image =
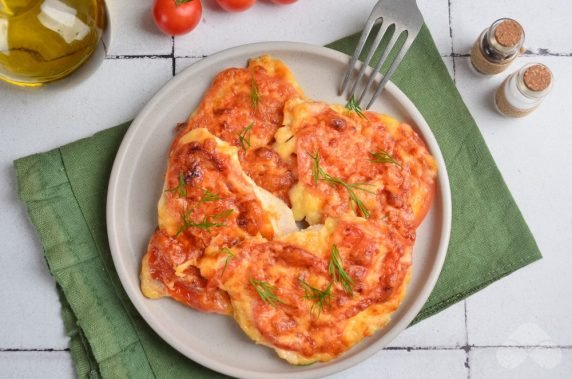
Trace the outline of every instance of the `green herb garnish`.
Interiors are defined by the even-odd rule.
[[[359,116],[363,118],[366,118],[365,114],[364,114],[362,109],[355,98],[353,94],[346,105],[346,108],[350,110],[350,111],[354,111]]]
[[[283,304],[283,303],[274,292],[277,290],[276,287],[264,281],[261,281],[250,278],[250,283],[255,289],[258,294],[263,301],[275,307],[277,303]]]
[[[234,258],[235,256],[232,252],[228,247],[225,247],[220,250],[225,254],[226,254],[225,264],[223,269],[221,273],[221,276],[223,276],[226,269],[229,263],[230,259]]]
[[[198,222],[194,222],[189,219],[195,209],[189,210],[184,210],[181,215],[182,220],[183,224],[179,230],[174,237],[177,237],[187,229],[193,227],[201,229],[208,230],[213,227],[221,227],[226,225],[223,223],[213,222],[208,219],[207,216],[204,216],[202,221]],[[214,218],[220,214],[218,214],[212,217]]]
[[[207,189],[203,189],[203,194],[202,194],[198,204],[197,205],[197,206],[201,204],[201,203],[212,202],[220,200],[220,197],[216,194],[212,192],[211,192]]]
[[[224,223],[220,223],[212,222],[208,220],[207,216],[204,216],[202,221],[198,223],[191,223],[189,226],[207,230],[211,228],[212,227],[221,227],[226,225]]]
[[[203,203],[212,202],[220,200],[220,196],[207,189],[203,189],[203,192],[196,206],[190,209],[184,209],[181,215],[183,224],[175,236],[176,238],[187,229],[191,227],[207,230],[213,227],[221,227],[226,225],[223,223],[211,221],[213,220],[226,220],[232,213],[234,209],[228,209],[218,213],[210,217],[204,216],[202,221],[198,222],[193,222],[190,218],[194,211]]]
[[[243,150],[247,151],[247,147],[251,146],[250,134],[251,130],[254,125],[254,122],[251,122],[240,134],[239,136],[240,144]]]
[[[369,152],[372,156],[374,158],[369,160],[376,163],[389,163],[397,165],[398,167],[402,168],[401,164],[394,159],[394,157],[387,152],[383,150],[378,151],[380,152],[373,153]]]
[[[250,96],[252,107],[256,110],[258,110],[259,105],[261,96],[259,87],[254,77],[254,73],[252,71],[251,73],[251,87]]]
[[[232,214],[234,210],[232,209],[227,209],[212,216],[213,219],[216,220],[225,220]]]
[[[348,294],[353,295],[353,291],[352,287],[354,283],[352,279],[343,268],[343,263],[339,254],[338,246],[335,244],[332,246],[330,262],[328,267],[328,271],[331,276],[335,282],[339,282],[343,287]]]
[[[347,190],[350,198],[350,203],[353,203],[360,211],[367,220],[371,214],[363,202],[356,194],[354,190],[358,190],[373,194],[376,193],[363,187],[370,184],[362,183],[355,183],[351,184],[346,182],[340,178],[334,177],[325,172],[320,166],[319,155],[316,151],[315,156],[308,153],[313,160],[312,171],[312,176],[315,184],[317,185],[318,181],[321,180],[333,186],[342,186]]]
[[[312,308],[312,312],[316,307],[318,310],[318,317],[321,312],[325,306],[329,306],[331,299],[331,292],[332,282],[324,290],[320,290],[312,286],[302,279],[301,280],[301,284],[304,290],[304,298],[315,302]]]
[[[166,192],[170,192],[177,193],[179,198],[183,198],[187,196],[188,194],[186,183],[183,172],[180,172],[179,175],[178,180],[178,184],[176,187],[172,188],[166,190]]]

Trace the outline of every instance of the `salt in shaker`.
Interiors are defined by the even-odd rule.
[[[519,70],[512,74],[504,80],[497,90],[495,96],[495,104],[499,112],[506,116],[513,117],[522,117],[530,113],[537,108],[545,97],[550,91],[552,87],[553,77],[551,72],[545,65],[538,63],[532,63],[524,66]]]

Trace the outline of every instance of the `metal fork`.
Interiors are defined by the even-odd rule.
[[[366,23],[358,43],[339,88],[338,95],[342,95],[346,90],[355,71],[356,63],[375,24],[381,23],[380,28],[365,59],[362,64],[355,80],[351,86],[347,98],[350,99],[354,94],[375,52],[378,48],[385,34],[391,25],[395,25],[395,30],[388,44],[377,63],[360,95],[356,100],[358,106],[372,85],[382,66],[402,33],[406,33],[406,39],[392,63],[380,82],[366,108],[369,109],[395,71],[415,39],[423,23],[423,18],[418,8],[415,0],[380,0],[374,7]]]

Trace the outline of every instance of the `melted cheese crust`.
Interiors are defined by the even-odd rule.
[[[290,210],[285,203],[255,184],[242,170],[237,155],[237,149],[215,137],[205,129],[194,129],[181,136],[171,148],[163,192],[158,204],[159,226],[150,241],[140,276],[142,290],[145,295],[152,298],[168,295],[194,308],[205,311],[229,314],[231,310],[227,295],[210,283],[208,278],[201,276],[197,264],[207,248],[218,250],[233,245],[250,236],[262,235],[267,239],[297,230]]]
[[[297,220],[305,219],[311,224],[320,223],[327,217],[338,217],[345,214],[363,216],[351,201],[347,189],[320,180],[316,184],[312,169],[315,153],[319,154],[320,166],[325,172],[350,184],[360,183],[361,188],[354,191],[370,213],[372,220],[388,220],[399,225],[402,232],[412,234],[423,219],[432,201],[434,190],[434,179],[436,175],[436,164],[421,139],[409,125],[399,122],[391,117],[365,111],[363,117],[341,106],[332,106],[319,102],[303,101],[296,99],[286,103],[285,126],[277,131],[274,149],[285,160],[296,157],[298,164],[299,180],[290,191],[289,195],[294,215]],[[372,153],[386,152],[398,163],[375,163]]]
[[[356,217],[344,217],[338,220],[328,219],[324,226],[298,232],[278,238],[273,241],[245,241],[233,249],[235,255],[220,275],[221,281],[220,287],[229,294],[234,311],[234,318],[245,332],[256,342],[271,347],[283,358],[293,364],[307,364],[319,361],[329,361],[385,325],[403,298],[408,275],[410,271],[412,244],[386,225],[376,225]],[[333,281],[328,269],[334,243],[338,248],[343,267],[353,280],[353,295],[348,294],[339,282]],[[273,305],[263,301],[252,284],[251,280],[262,281],[274,287],[279,303]],[[324,290],[332,283],[330,301],[319,306],[316,299],[308,299],[302,281],[320,290]]]
[[[200,311],[231,315],[250,338],[275,350],[279,356],[293,364],[306,364],[333,359],[387,324],[404,297],[411,270],[411,256],[416,230],[432,203],[436,165],[421,139],[411,127],[387,116],[365,111],[363,117],[345,108],[307,100],[286,65],[267,56],[249,60],[248,68],[229,68],[216,76],[200,104],[185,124],[179,126],[170,150],[163,191],[158,204],[158,227],[149,242],[140,273],[142,293],[149,298],[170,297]],[[365,216],[351,201],[347,189],[340,185],[314,179],[313,166],[316,152],[322,169],[332,176],[365,189],[354,190],[370,214]],[[351,282],[351,293],[341,283],[332,262],[335,248],[339,253],[339,263]],[[374,152],[384,152],[397,162],[372,162]],[[264,283],[276,299],[271,302],[255,283]],[[311,226],[299,232],[294,220],[306,220]],[[329,288],[329,294],[320,302],[314,295]]]
[[[190,129],[205,128],[222,140],[236,147],[245,146],[239,152],[240,163],[247,175],[259,185],[288,202],[288,191],[297,180],[296,160],[282,160],[271,147],[276,131],[282,126],[285,101],[303,97],[303,92],[286,65],[282,62],[266,55],[250,60],[247,68],[230,68],[219,73],[214,79],[199,106],[181,128],[184,135]],[[248,142],[241,141],[241,135],[247,138]],[[244,134],[247,127],[250,127],[249,133]]]

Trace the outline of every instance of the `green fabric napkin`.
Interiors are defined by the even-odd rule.
[[[184,357],[159,338],[137,313],[121,286],[111,258],[107,239],[105,210],[107,185],[115,155],[129,124],[124,124],[52,151],[23,158],[15,162],[19,194],[39,235],[49,268],[56,281],[62,305],[65,328],[71,340],[70,347],[79,377],[194,378],[221,376]],[[489,152],[476,125],[454,85],[427,29],[423,28],[393,79],[417,106],[434,132],[445,158],[450,179],[453,202],[453,218],[451,239],[445,264],[437,285],[415,322],[438,312],[508,274],[540,258],[540,253]],[[353,50],[358,36],[350,36],[329,46],[350,54]]]

